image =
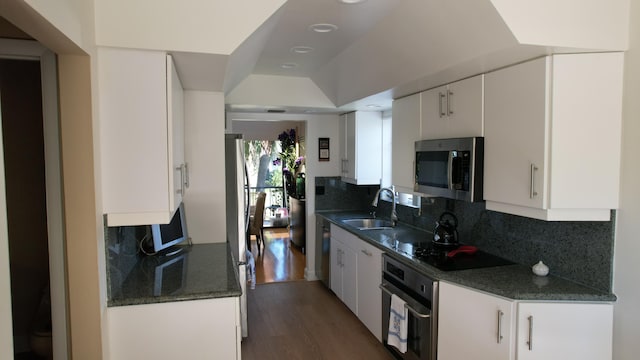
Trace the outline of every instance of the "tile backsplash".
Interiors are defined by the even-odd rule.
[[[611,221],[560,222],[544,221],[486,210],[484,203],[474,203],[438,198],[423,198],[420,210],[399,205],[397,211],[400,222],[428,231],[432,232],[441,213],[445,211],[451,211],[456,215],[459,221],[458,229],[460,242],[477,246],[481,249],[524,265],[532,265],[541,260],[549,266],[551,274],[603,291],[612,291],[613,251],[616,213],[612,210]],[[352,210],[371,211],[370,204],[378,188],[377,186],[357,186],[344,183],[335,177],[317,177],[316,182],[316,210]],[[383,217],[390,212],[390,202],[380,202],[377,215]],[[323,191],[318,191],[318,183],[323,187]]]

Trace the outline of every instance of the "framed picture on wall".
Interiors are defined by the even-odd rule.
[[[330,152],[329,148],[330,140],[329,138],[319,138],[319,161],[329,161],[330,159]]]

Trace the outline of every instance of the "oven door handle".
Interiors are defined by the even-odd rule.
[[[405,303],[404,307],[408,310],[415,316],[419,318],[429,318],[432,316],[429,314],[423,314],[416,310],[405,302]],[[394,295],[394,293],[388,289],[382,284],[378,286],[381,290],[389,295]]]

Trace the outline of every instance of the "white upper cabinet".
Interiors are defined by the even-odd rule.
[[[484,194],[486,209],[545,220],[610,220],[610,209],[618,208],[620,166],[623,53],[556,55],[537,59],[485,74],[485,145]]]
[[[341,122],[342,138],[340,139],[341,151],[341,176],[343,181],[358,185],[379,185],[382,177],[382,117],[380,112],[375,112],[358,111],[341,115]]]
[[[164,52],[109,48],[98,48],[98,74],[101,157],[102,194],[103,210],[107,217],[107,226],[138,225],[169,222],[181,200],[187,176],[184,164],[184,124],[182,87],[171,58]]]
[[[473,77],[422,92],[421,133],[421,139],[440,139],[466,137],[478,137],[484,135],[483,114],[483,87],[484,75],[478,75]]]
[[[394,100],[392,110],[392,184],[396,186],[397,191],[403,193],[412,193],[414,184],[415,160],[415,141],[420,140],[421,128],[421,94],[415,94],[407,97]]]

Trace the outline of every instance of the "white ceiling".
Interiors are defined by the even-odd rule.
[[[370,30],[386,15],[402,2],[402,0],[366,0],[356,4],[345,3],[339,0],[288,0],[281,10],[278,22],[268,39],[253,71],[254,74],[311,77],[317,69],[324,65]],[[319,23],[329,23],[337,26],[337,30],[327,33],[318,33],[310,30],[308,26]],[[304,46],[314,48],[311,52],[304,54],[295,53],[291,49],[295,46]],[[298,65],[294,68],[286,69],[280,66],[286,63],[292,63]]]
[[[261,75],[287,76],[312,78],[316,72],[367,33],[381,20],[405,0],[366,0],[356,3],[352,0],[288,0],[275,16],[276,23],[267,39],[251,73]],[[349,106],[333,109],[277,106],[277,108],[293,113],[310,112],[324,113],[329,112],[342,112],[349,110]],[[243,104],[228,106],[228,110],[258,112],[265,112],[269,107]],[[315,24],[334,24],[338,29],[327,33],[318,33],[309,28]],[[392,97],[388,94],[384,99],[378,98],[382,110],[390,109]],[[303,54],[294,52],[292,48],[297,46],[310,47],[312,51]],[[295,67],[283,68],[282,64],[295,64]]]

